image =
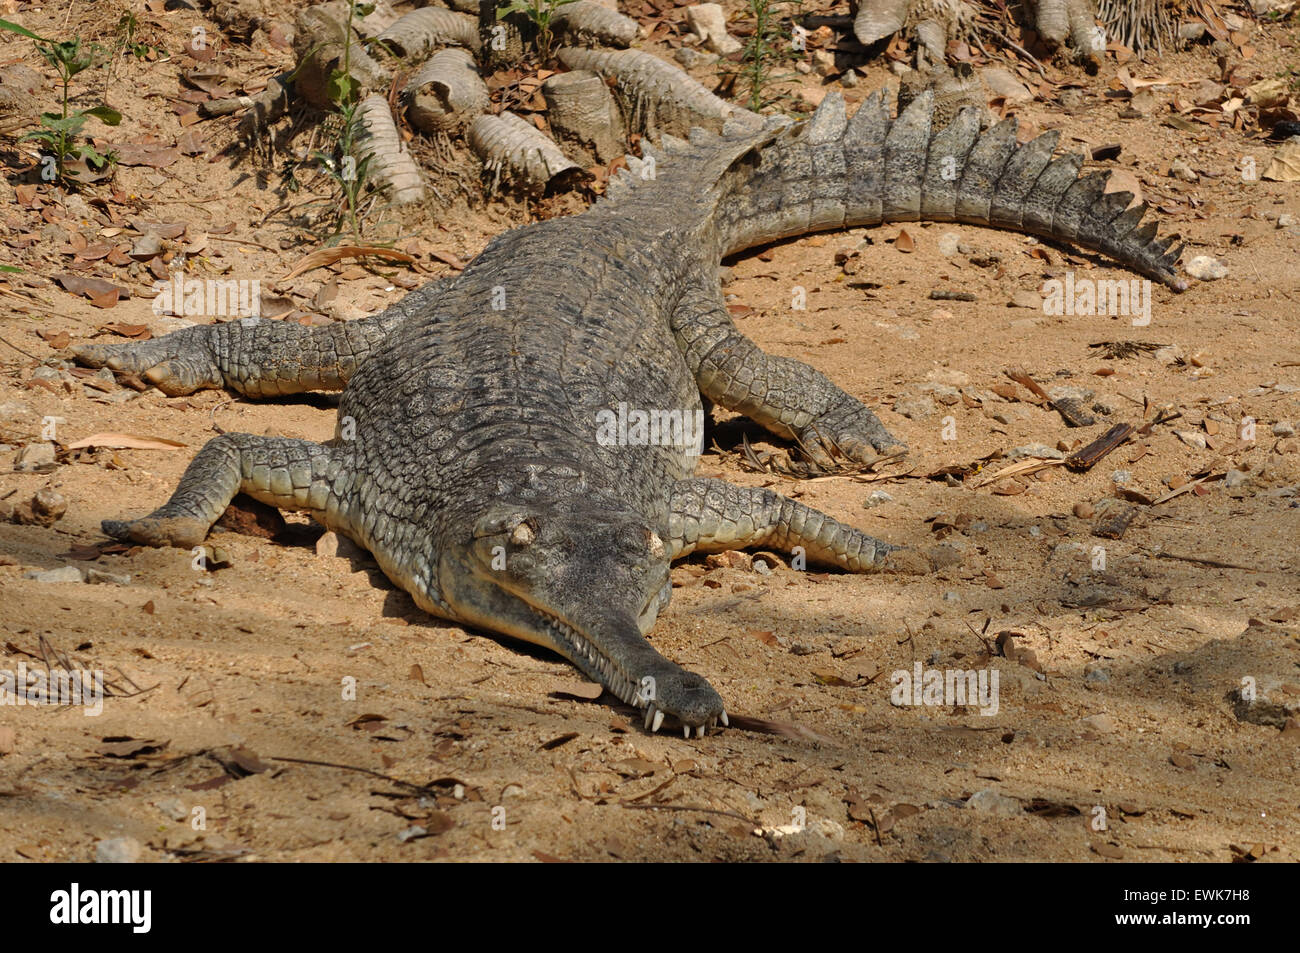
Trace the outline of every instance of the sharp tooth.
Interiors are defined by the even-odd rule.
[[[657,733],[661,726],[664,720],[664,713],[661,711],[656,712],[653,720],[651,729],[652,733]]]
[[[648,729],[649,728],[655,713],[654,705],[650,705],[646,707],[644,722],[644,727]]]
[[[723,726],[729,726],[729,721],[725,710],[721,712],[720,721]]]
[[[696,738],[702,738],[705,733],[705,725],[699,725],[696,729]]]

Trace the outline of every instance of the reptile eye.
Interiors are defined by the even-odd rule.
[[[525,521],[518,524],[511,533],[510,540],[515,546],[525,547],[531,544],[534,540],[536,535],[532,527]]]

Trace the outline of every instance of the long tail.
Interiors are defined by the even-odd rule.
[[[1148,204],[1128,207],[1135,197],[1127,191],[1105,193],[1109,171],[1079,175],[1083,157],[1075,152],[1052,158],[1060,133],[1054,130],[1018,146],[1016,119],[1006,119],[981,133],[977,109],[967,107],[945,128],[932,129],[933,95],[928,91],[918,96],[893,120],[883,90],[868,98],[850,119],[840,94],[829,93],[810,120],[758,136],[750,132],[734,137],[693,130],[690,142],[665,141],[665,173],[676,153],[689,165],[711,151],[734,155],[717,179],[714,223],[724,255],[778,239],[810,232],[917,220],[962,222],[1030,233],[1104,253],[1121,264],[1181,292],[1188,284],[1173,271],[1183,246],[1171,249],[1172,239],[1157,239],[1155,222],[1141,223]],[[743,149],[747,136],[753,148]]]

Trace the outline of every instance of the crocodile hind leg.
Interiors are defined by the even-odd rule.
[[[922,571],[928,568],[916,552],[879,540],[814,509],[765,488],[745,488],[711,478],[691,478],[675,482],[672,487],[668,532],[672,559],[697,551],[710,552],[764,545],[790,552],[801,547],[810,562],[836,566],[856,573],[884,569],[907,572]]]
[[[73,356],[82,364],[136,373],[171,396],[188,394],[201,389],[227,387],[248,397],[267,397],[316,390],[341,390],[363,360],[378,347],[401,322],[431,304],[446,284],[433,282],[377,315],[314,329],[288,322],[253,318],[185,328],[151,341],[80,345],[73,348]]]
[[[101,527],[107,536],[153,546],[191,547],[200,543],[235,495],[241,491],[266,504],[290,510],[308,510],[335,528],[345,529],[332,486],[342,467],[336,448],[301,440],[227,433],[206,443],[183,473],[179,485],[167,503],[145,517],[126,521],[104,520]]]
[[[691,284],[672,315],[672,330],[703,395],[728,409],[745,415],[781,437],[797,439],[814,460],[823,465],[832,464],[834,451],[858,462],[871,462],[886,448],[906,449],[887,430],[871,410],[831,382],[825,375],[799,360],[766,354],[735,327],[715,282],[700,278]]]

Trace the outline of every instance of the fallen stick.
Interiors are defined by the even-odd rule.
[[[1136,430],[1131,424],[1124,423],[1114,425],[1096,440],[1067,457],[1066,464],[1071,470],[1086,471],[1104,457],[1127,441]]]

